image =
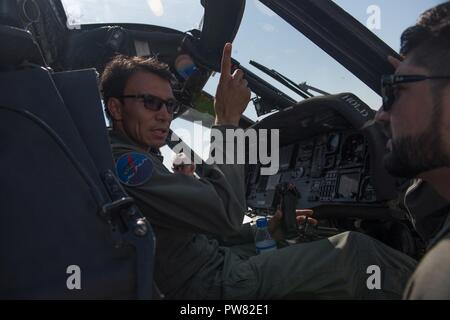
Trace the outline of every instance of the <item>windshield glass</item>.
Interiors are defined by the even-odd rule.
[[[419,1],[403,0],[380,0],[376,1],[370,0],[332,0],[370,30],[386,43],[398,52],[400,44],[400,35],[403,30],[414,24],[421,13],[428,9],[441,3],[446,2],[441,0],[423,0]]]
[[[274,69],[297,83],[303,82],[332,94],[346,92],[353,92],[371,108],[377,110],[381,104],[381,98],[372,90],[339,63],[258,0],[247,0],[246,9],[239,31],[233,44],[233,56],[245,67],[300,102],[302,98],[249,64],[250,59],[264,65],[270,69]],[[399,50],[399,41],[402,31],[415,23],[420,13],[444,1],[430,0],[415,1],[407,0],[381,0],[375,2],[371,0],[334,0],[340,6],[395,50]],[[251,104],[244,114],[254,120],[262,119],[256,115],[255,108]],[[217,75],[209,81],[206,90],[213,95],[218,79]]]
[[[302,98],[282,85],[249,64],[250,59],[256,61],[270,69],[274,69],[297,83],[307,82],[307,84],[331,93],[353,92],[371,108],[377,110],[381,105],[381,97],[368,87],[339,63],[264,5],[257,0],[247,0],[245,12],[239,31],[233,44],[233,58],[237,59],[243,66],[300,102]],[[373,29],[376,35],[398,52],[399,46],[399,39],[402,32],[406,27],[414,24],[420,13],[443,1],[425,0],[421,1],[399,0],[379,1],[381,22],[380,29]],[[334,1],[352,15],[365,26],[370,26],[371,12],[369,8],[374,2],[370,0],[339,0]],[[183,130],[193,131],[196,126],[178,118],[171,126],[178,135],[187,137]],[[204,147],[210,142],[207,136],[201,141],[191,141],[192,148],[205,158]],[[217,73],[208,83],[204,89],[209,93],[214,95],[219,78]],[[266,116],[258,117],[252,103],[250,103],[244,114],[251,119],[257,121]]]
[[[199,0],[134,0],[130,1],[114,0],[61,0],[68,18],[68,22],[69,26],[92,24],[125,23],[131,23],[153,25],[171,28],[182,31],[187,31],[198,27],[203,16],[204,9],[201,5]]]
[[[251,59],[269,68],[277,71],[298,84],[305,82],[310,85],[332,94],[346,92],[353,92],[371,107],[375,109],[379,107],[381,100],[378,95],[340,64],[293,27],[260,2],[256,0],[249,0],[247,4],[241,26],[233,45],[233,57],[248,69],[290,96],[298,102],[304,99],[248,63]],[[245,115],[254,120],[259,119],[252,104],[246,110]],[[212,78],[206,89],[213,93],[218,79],[217,75],[216,79]]]

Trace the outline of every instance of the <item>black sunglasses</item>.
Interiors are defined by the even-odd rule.
[[[397,75],[383,75],[381,81],[381,90],[383,101],[382,110],[386,112],[390,111],[395,101],[395,85],[402,83],[406,83],[415,82],[426,80],[445,79],[450,79],[450,76],[435,76],[413,75]]]
[[[154,111],[159,111],[164,104],[169,114],[178,113],[181,107],[181,103],[174,99],[164,100],[158,97],[148,94],[144,94],[140,95],[126,95],[118,97],[120,99],[142,99],[145,108]]]

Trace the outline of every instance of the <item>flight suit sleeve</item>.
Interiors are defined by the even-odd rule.
[[[144,185],[133,187],[125,186],[127,191],[136,201],[141,210],[151,223],[163,227],[208,234],[213,234],[225,236],[234,235],[241,227],[246,209],[244,173],[244,165],[230,164],[224,164],[204,165],[202,178],[198,179],[194,177],[181,174],[172,174],[155,155],[148,154],[153,162],[153,172],[151,177]],[[122,147],[117,147],[113,146],[113,152],[116,160],[122,155],[135,150]],[[226,129],[232,129],[228,126],[218,126],[214,128],[222,132]],[[231,143],[235,141],[225,141],[224,145]]]
[[[227,236],[228,237],[218,236],[214,236],[212,237],[218,241],[220,245],[225,246],[231,246],[245,244],[250,243],[254,243],[255,227],[256,226],[249,224],[251,223],[246,223],[241,225],[239,229],[235,234]]]
[[[450,271],[450,232],[429,252],[422,259],[410,280],[404,294],[404,299],[413,300],[450,300],[450,280],[448,275]]]

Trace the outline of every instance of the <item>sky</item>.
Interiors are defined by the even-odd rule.
[[[298,96],[247,63],[254,60],[281,73],[297,83],[305,82],[330,93],[351,92],[355,94],[373,109],[378,109],[381,104],[381,98],[363,83],[304,36],[257,0],[247,0],[244,16],[238,33],[233,43],[233,58],[237,60],[244,66],[295,99],[302,100]],[[100,22],[130,22],[160,25],[183,31],[188,31],[199,26],[203,13],[203,8],[197,0],[63,0],[67,10],[71,11],[73,20],[91,23]],[[364,25],[368,27],[368,21],[373,22],[374,7],[380,15],[370,30],[395,50],[399,50],[399,39],[402,31],[415,23],[420,13],[444,1],[436,0],[333,0]],[[181,137],[190,138],[189,133],[193,132],[196,126],[178,118],[172,124],[172,129]],[[191,142],[194,150],[205,158],[208,151],[208,129]],[[214,95],[219,76],[214,75],[204,89]],[[255,121],[258,117],[251,102],[244,114]],[[170,167],[170,161],[173,154],[166,146],[163,150],[166,166]]]
[[[250,70],[296,99],[301,100],[298,96],[248,64],[249,60],[253,60],[277,71],[298,83],[304,82],[330,93],[351,92],[355,94],[368,104],[373,109],[378,109],[381,104],[381,98],[368,87],[304,36],[257,0],[247,0],[246,8],[241,26],[233,44],[233,57]],[[371,30],[392,48],[398,52],[400,44],[399,38],[402,31],[415,23],[420,13],[443,1],[423,0],[339,0],[335,2],[365,25],[370,16],[367,12],[368,6],[375,5],[380,8],[380,30]],[[172,126],[175,132],[186,139],[190,138],[187,132],[192,132],[195,126],[183,120],[175,120]],[[206,159],[208,151],[208,133],[203,140],[198,137],[193,144],[194,149]],[[217,75],[210,80],[205,89],[210,93],[214,94],[219,76]],[[251,103],[244,114],[255,120],[257,115]],[[168,147],[163,153],[169,158],[173,156]],[[170,159],[165,159],[168,164]]]

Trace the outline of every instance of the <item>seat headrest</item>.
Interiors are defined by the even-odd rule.
[[[17,3],[17,0],[3,0],[1,1],[0,2],[0,25],[6,25],[15,27],[19,28],[23,28],[23,23],[22,23],[20,18],[19,11]]]
[[[4,25],[0,25],[0,41],[3,45],[0,45],[0,65],[4,66],[7,65],[11,65],[16,66],[21,64],[26,61],[32,63],[43,66],[46,66],[46,64],[39,47],[31,33],[26,30]]]

